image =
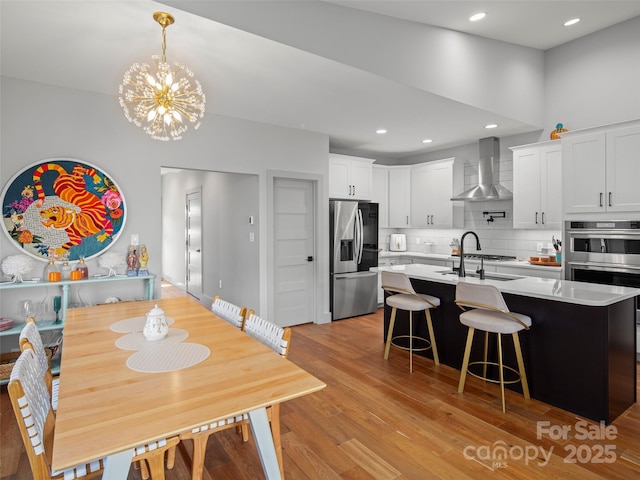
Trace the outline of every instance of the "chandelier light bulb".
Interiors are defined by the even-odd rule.
[[[191,123],[194,129],[198,129],[205,112],[205,96],[199,81],[193,78],[193,71],[177,62],[172,66],[166,62],[166,27],[175,22],[173,16],[164,12],[157,12],[152,16],[162,27],[162,56],[152,56],[157,70],[153,72],[150,65],[146,63],[135,63],[125,72],[123,81],[119,88],[119,101],[128,120],[141,128],[153,138],[164,141],[181,139],[183,134]]]

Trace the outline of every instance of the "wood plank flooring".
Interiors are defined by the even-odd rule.
[[[608,428],[534,400],[526,400],[514,392],[507,391],[507,414],[501,412],[499,387],[470,377],[464,394],[457,394],[458,371],[446,366],[436,366],[428,359],[415,357],[413,374],[408,372],[408,352],[392,349],[389,360],[384,362],[382,337],[383,319],[381,310],[374,314],[321,325],[310,324],[294,327],[290,355],[291,360],[328,384],[323,391],[285,403],[281,409],[282,438],[286,479],[293,480],[340,479],[346,480],[447,479],[623,479],[640,478],[640,406],[636,403]],[[232,429],[212,436],[209,441],[205,464],[204,480],[264,479],[253,441],[243,444]],[[0,480],[31,479],[31,473],[4,386],[0,394]],[[174,470],[167,471],[166,480],[189,479],[189,443],[179,449]],[[163,297],[182,293],[178,290],[163,286]],[[128,480],[140,480],[140,473],[132,467]]]

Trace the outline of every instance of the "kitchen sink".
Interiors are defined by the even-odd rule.
[[[485,280],[505,281],[509,281],[523,278],[525,277],[503,274],[499,274],[485,273]],[[458,275],[458,271],[450,270],[444,270],[435,272],[445,275]],[[473,271],[466,271],[466,276],[474,278],[480,278],[480,274]]]

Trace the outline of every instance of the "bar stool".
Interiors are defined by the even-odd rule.
[[[528,330],[531,325],[531,318],[522,314],[510,312],[500,291],[494,286],[458,282],[456,289],[456,296],[455,303],[465,312],[460,314],[460,322],[469,328],[467,338],[459,384],[458,393],[463,393],[467,373],[493,383],[499,383],[501,388],[502,410],[506,412],[504,385],[521,382],[524,398],[529,399],[530,397],[518,332],[524,329]],[[502,338],[503,333],[512,335],[518,367],[517,371],[512,367],[503,365]],[[485,332],[484,347],[484,361],[469,362],[474,333],[477,329]],[[487,357],[488,339],[489,333],[497,334],[498,352],[498,363],[488,361]],[[487,376],[487,365],[499,366],[499,380]],[[483,372],[481,376],[470,371],[472,365],[483,365]],[[515,373],[517,379],[505,381],[504,377],[505,369]]]
[[[385,301],[392,309],[388,331],[386,337],[386,343],[384,355],[384,360],[388,359],[391,344],[410,352],[410,372],[413,372],[413,352],[432,349],[435,364],[440,365],[430,312],[430,309],[440,305],[440,299],[429,295],[419,294],[415,292],[408,277],[404,273],[383,271],[381,275],[382,288],[391,295],[387,297]],[[413,312],[425,310],[429,339],[413,335]],[[393,336],[393,331],[398,308],[409,312],[409,334]],[[409,338],[408,347],[394,342],[401,338]],[[425,345],[424,347],[414,348],[414,341],[418,341]]]

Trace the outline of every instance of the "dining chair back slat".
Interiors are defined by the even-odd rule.
[[[27,348],[31,348],[36,356],[36,360],[48,390],[51,404],[54,411],[57,410],[59,379],[53,377],[51,372],[49,358],[47,357],[40,333],[33,317],[29,317],[20,334],[19,343],[21,351]]]
[[[288,353],[291,335],[291,328],[287,327],[283,328],[261,317],[250,311],[245,321],[244,330],[247,334],[269,347],[283,357],[287,357]]]
[[[212,312],[238,328],[242,330],[245,319],[247,310],[243,305],[242,307],[238,306],[220,298],[217,294],[214,298],[211,308]]]

